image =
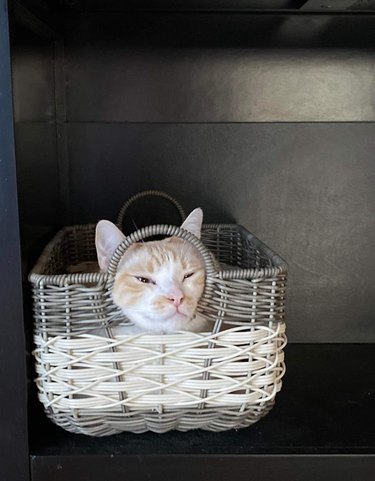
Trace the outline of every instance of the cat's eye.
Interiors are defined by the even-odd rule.
[[[136,279],[141,282],[147,284],[156,284],[152,279],[140,276],[136,276]]]
[[[193,276],[194,274],[194,272],[187,274],[184,276],[184,280]]]

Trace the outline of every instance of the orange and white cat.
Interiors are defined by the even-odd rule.
[[[140,331],[163,332],[182,330],[198,332],[206,330],[206,321],[196,312],[197,304],[204,290],[205,272],[203,261],[201,256],[194,246],[187,242],[176,237],[170,237],[163,240],[132,244],[120,261],[113,288],[112,297],[115,304],[119,306],[124,314]],[[98,223],[96,230],[96,247],[99,265],[102,271],[106,271],[112,256],[118,246],[125,238],[124,234],[111,222],[103,220]],[[198,208],[191,212],[181,227],[200,238],[203,215],[202,210]]]

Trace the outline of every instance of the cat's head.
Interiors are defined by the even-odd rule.
[[[194,319],[196,307],[204,289],[205,273],[203,260],[197,249],[188,242],[176,237],[172,237],[157,241],[153,241],[133,244],[128,248],[120,262],[115,279],[112,294],[115,304],[119,306],[130,321],[141,328],[149,331],[164,332],[175,330],[191,330],[190,326]],[[125,238],[124,234],[112,223],[108,221],[99,221],[96,230],[96,247],[100,270],[107,271],[111,257],[118,246]],[[187,218],[181,227],[200,238],[203,214],[201,209],[195,209]]]

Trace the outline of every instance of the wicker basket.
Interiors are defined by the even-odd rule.
[[[286,344],[284,310],[287,270],[283,260],[239,225],[203,225],[202,241],[179,227],[162,225],[146,227],[128,236],[115,252],[108,273],[84,273],[66,274],[68,266],[95,260],[95,224],[63,228],[47,246],[30,275],[34,298],[36,381],[39,397],[49,418],[58,425],[72,432],[100,436],[126,431],[140,433],[149,430],[160,433],[175,429],[183,431],[198,428],[215,431],[246,427],[257,421],[269,411],[281,386],[281,379],[285,372],[283,348]],[[206,286],[197,309],[212,321],[212,331],[203,333],[179,332],[162,335],[147,333],[115,337],[110,326],[120,322],[128,322],[111,300],[111,292],[118,263],[125,250],[133,243],[158,234],[177,236],[193,244],[203,256],[206,272]],[[120,212],[120,221],[134,198]],[[173,201],[183,216],[183,210]]]

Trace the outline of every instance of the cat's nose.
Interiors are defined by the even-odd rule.
[[[177,294],[171,295],[167,298],[177,307],[183,302],[184,297],[182,293],[181,294]]]

